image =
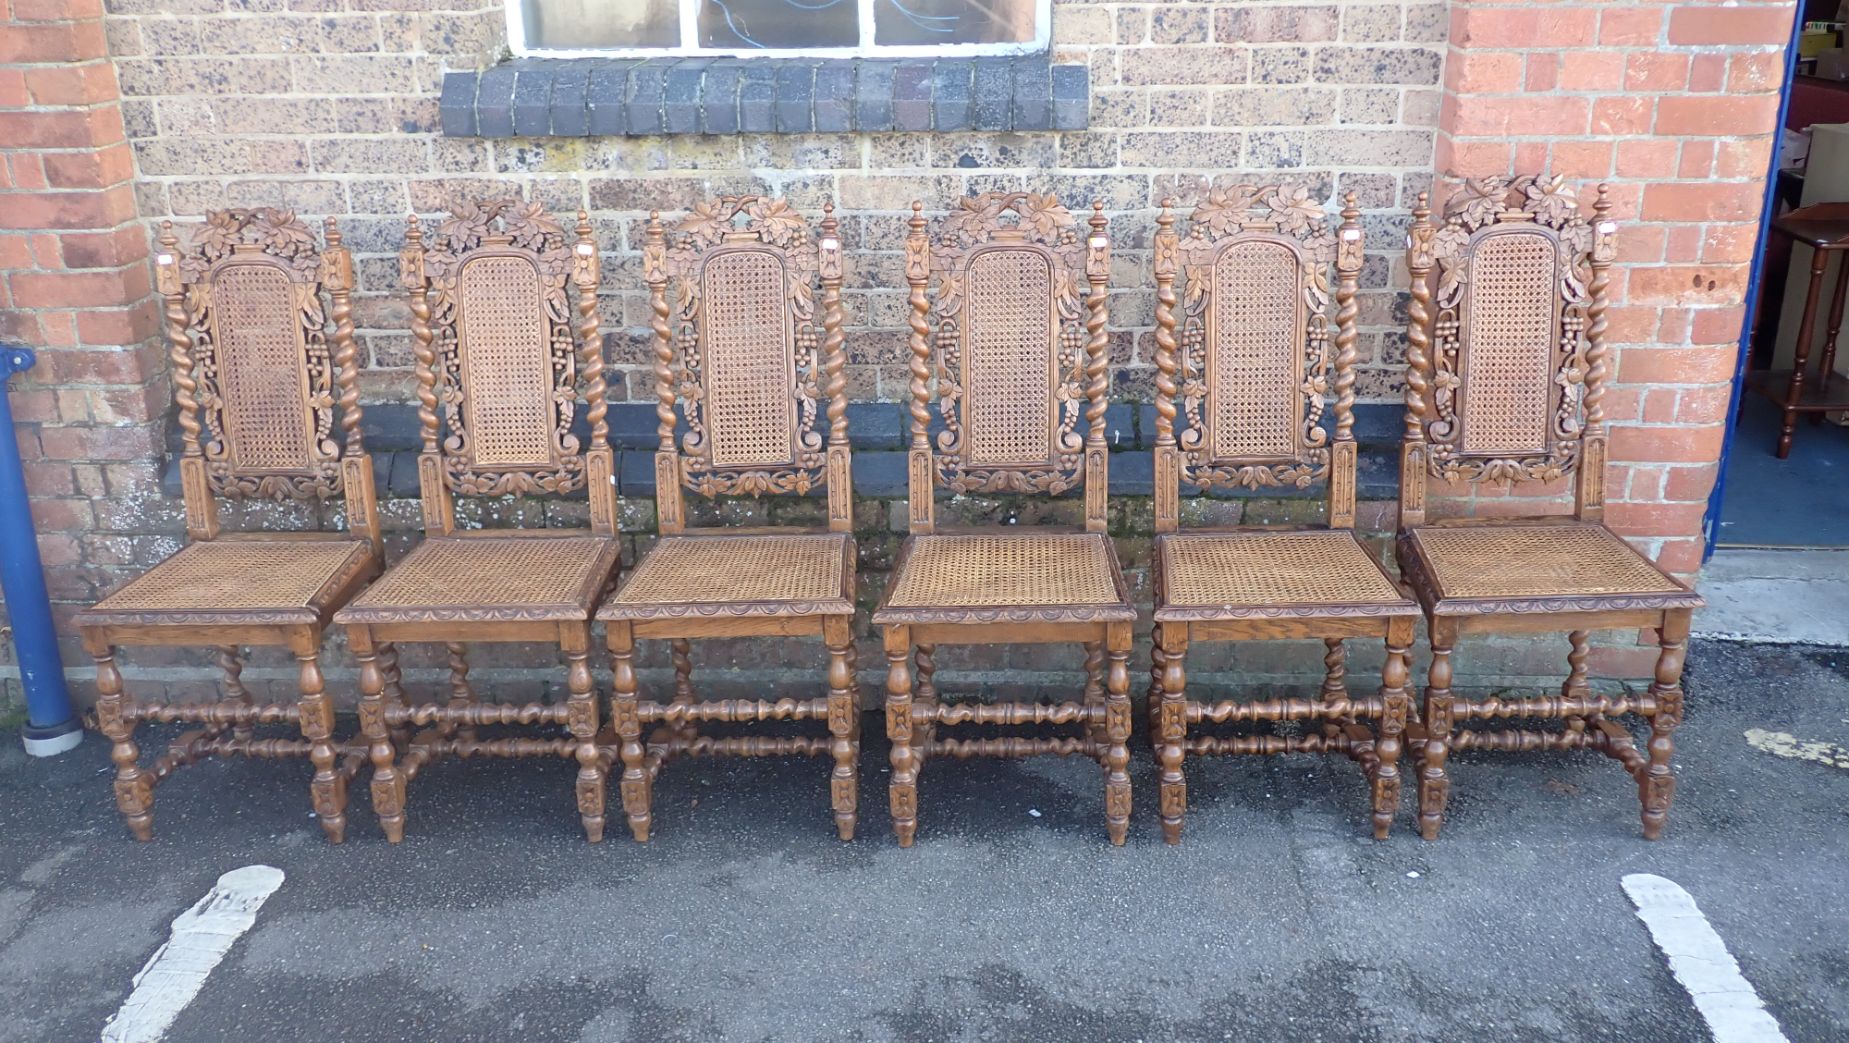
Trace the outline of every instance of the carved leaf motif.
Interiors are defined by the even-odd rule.
[[[1274,190],[1267,200],[1280,229],[1294,234],[1299,233],[1323,221],[1325,216],[1321,203],[1309,198],[1308,189],[1301,185],[1292,185]]]
[[[779,246],[792,245],[808,234],[807,221],[781,198],[770,200],[760,199],[745,209],[749,219],[748,227],[759,232],[764,240]]]

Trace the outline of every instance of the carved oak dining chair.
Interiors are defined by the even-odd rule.
[[[334,714],[318,661],[329,616],[379,573],[380,543],[371,461],[363,446],[351,308],[352,262],[333,220],[327,221],[325,250],[301,221],[283,210],[214,211],[183,251],[170,222],[162,222],[156,258],[182,443],[180,474],[188,542],[183,548],[73,619],[97,667],[97,725],[112,742],[117,803],[136,839],[150,840],[153,787],[179,768],[213,756],[308,757],[312,805],[330,842],[344,840],[347,783],[364,764],[364,750],[334,740]],[[114,654],[117,645],[215,646],[225,683],[215,702],[128,697]],[[346,531],[222,532],[218,504],[220,498],[318,502],[344,498]],[[258,704],[242,681],[243,646],[285,646],[298,661],[299,698],[294,705]],[[142,768],[134,731],[141,722],[197,724],[174,740],[150,768]],[[301,739],[258,738],[256,726],[295,723]]]
[[[1106,526],[1107,284],[1110,246],[1101,205],[1095,203],[1088,230],[1051,196],[998,192],[961,200],[930,239],[920,203],[913,203],[905,259],[911,306],[909,532],[874,620],[883,630],[888,669],[887,729],[891,744],[890,806],[899,843],[908,847],[915,839],[918,774],[929,757],[1086,755],[1104,768],[1106,828],[1113,844],[1124,844],[1130,809],[1128,659],[1134,613]],[[1087,681],[1080,701],[948,705],[938,702],[934,650],[943,643],[996,645],[1052,642],[1083,643]],[[1083,531],[988,529],[938,531],[933,494],[939,483],[956,494],[1058,494],[1081,489],[1085,510]],[[1078,735],[939,738],[937,727],[960,726],[1080,725]],[[929,394],[933,354],[941,430],[931,439]],[[910,671],[916,648],[917,688]]]
[[[832,204],[826,204],[818,235],[785,201],[745,195],[700,205],[668,232],[654,213],[646,228],[642,261],[653,315],[659,447],[654,458],[659,539],[600,610],[613,663],[612,717],[623,767],[620,789],[632,834],[645,842],[652,827],[652,786],[666,761],[683,756],[831,755],[830,791],[838,836],[852,840],[856,822],[859,725],[851,631],[855,589],[841,297],[841,246]],[[692,677],[691,639],[707,637],[820,635],[828,651],[827,695],[819,699],[699,699]],[[824,487],[827,495],[827,529],[696,529],[687,524],[682,489],[707,497],[811,493]],[[676,687],[671,701],[641,699],[634,664],[637,637],[669,640]],[[716,736],[700,732],[701,723],[784,720],[825,720],[827,737]]]
[[[415,216],[410,219],[400,269],[411,309],[421,435],[418,471],[425,539],[337,616],[360,667],[361,725],[373,767],[373,805],[389,841],[403,839],[406,785],[437,757],[563,757],[577,760],[577,805],[589,840],[599,841],[604,827],[605,763],[599,747],[598,710],[589,663],[591,613],[614,577],[619,556],[597,303],[600,268],[586,215],[580,212],[574,241],[538,204],[505,198],[458,204],[427,242]],[[566,702],[510,704],[480,701],[468,678],[467,645],[473,642],[556,642],[566,661]],[[455,498],[570,494],[582,488],[588,498],[589,530],[465,528],[458,523]],[[452,693],[445,704],[406,705],[394,645],[402,641],[446,643]],[[479,726],[522,725],[520,734],[486,738]],[[588,448],[573,423],[581,405],[588,430]],[[411,725],[425,728],[406,740]]]
[[[1164,202],[1155,239],[1156,320],[1155,571],[1153,663],[1148,700],[1152,740],[1160,767],[1160,807],[1165,840],[1179,842],[1186,803],[1184,754],[1342,753],[1358,762],[1371,783],[1374,836],[1385,840],[1398,806],[1400,755],[1408,712],[1409,650],[1420,608],[1390,581],[1374,554],[1355,536],[1356,444],[1353,432],[1358,278],[1363,258],[1363,234],[1350,192],[1338,228],[1301,187],[1216,189],[1193,212],[1186,236],[1177,236],[1170,202]],[[1317,638],[1325,642],[1325,677],[1319,697],[1197,702],[1186,696],[1184,660],[1191,642]],[[1184,482],[1203,492],[1219,487],[1305,488],[1326,482],[1326,526],[1181,531],[1179,489]],[[1352,636],[1383,639],[1387,649],[1380,690],[1374,697],[1353,697],[1347,688],[1344,641]],[[1321,730],[1300,733],[1189,737],[1190,726],[1212,722],[1321,722]],[[1330,321],[1329,267],[1336,268],[1333,325]],[[1175,286],[1178,271],[1185,278],[1178,314]]]
[[[1616,234],[1608,192],[1601,184],[1589,223],[1561,179],[1529,176],[1472,180],[1446,202],[1442,223],[1434,223],[1422,197],[1407,241],[1411,289],[1408,329],[1406,415],[1402,452],[1398,562],[1427,616],[1432,657],[1422,717],[1409,725],[1410,750],[1419,754],[1419,824],[1424,837],[1435,840],[1442,826],[1449,784],[1445,767],[1450,750],[1593,749],[1617,760],[1637,782],[1646,839],[1661,835],[1673,795],[1673,733],[1682,718],[1681,676],[1692,612],[1704,602],[1604,525],[1607,431],[1603,401],[1610,372],[1606,313]],[[1452,650],[1460,633],[1569,631],[1569,674],[1557,696],[1463,698],[1452,694]],[[1574,478],[1572,516],[1493,520],[1456,518],[1427,522],[1427,479],[1455,485],[1541,483]],[[1654,629],[1660,650],[1652,684],[1644,694],[1598,695],[1588,684],[1589,631],[1620,628]],[[1464,720],[1557,719],[1561,727],[1459,728]],[[1646,755],[1617,719],[1636,713],[1651,723]]]

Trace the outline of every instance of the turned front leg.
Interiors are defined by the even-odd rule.
[[[1456,623],[1443,619],[1434,619],[1430,625],[1432,658],[1425,695],[1424,725],[1425,737],[1421,760],[1419,784],[1419,824],[1422,837],[1427,840],[1437,840],[1443,821],[1448,795],[1448,779],[1445,768],[1454,713],[1454,702],[1451,688],[1453,675],[1452,652],[1456,637]]]
[[[887,628],[883,638],[888,665],[886,715],[888,737],[891,743],[890,762],[893,770],[889,787],[889,802],[894,832],[901,847],[910,847],[914,841],[917,822],[917,785],[919,757],[913,746],[915,727],[913,718],[912,681],[908,663],[911,651],[908,628],[901,626]]]
[[[346,825],[345,810],[347,801],[346,778],[338,769],[338,750],[333,741],[335,717],[331,698],[326,694],[324,678],[318,662],[321,635],[317,630],[298,634],[290,644],[298,662],[298,715],[301,734],[309,744],[309,756],[314,772],[311,782],[311,802],[329,841],[336,844],[343,843]]]
[[[634,640],[632,623],[612,621],[607,627],[607,637],[612,661],[613,683],[612,718],[619,741],[619,755],[624,767],[620,785],[621,796],[632,835],[637,842],[648,841],[652,821],[651,788],[647,773],[646,750],[641,740],[641,723],[638,707],[638,684],[634,668]]]
[[[1154,728],[1152,735],[1155,744],[1160,774],[1159,804],[1164,840],[1171,844],[1179,844],[1187,802],[1187,793],[1183,767],[1187,726],[1185,683],[1185,662],[1189,639],[1186,624],[1169,624],[1156,628],[1154,649],[1159,671],[1153,709]]]
[[[349,627],[349,644],[359,665],[359,684],[361,695],[359,710],[362,737],[366,743],[373,770],[370,788],[375,813],[389,843],[402,842],[405,825],[405,776],[396,763],[396,749],[387,719],[386,676],[369,631],[363,626]]]
[[[1638,778],[1644,838],[1652,840],[1660,838],[1674,797],[1675,781],[1672,764],[1674,749],[1673,733],[1682,719],[1684,695],[1681,682],[1692,613],[1689,609],[1668,612],[1659,633],[1660,650],[1650,691],[1657,706],[1651,717],[1651,734],[1648,744],[1648,762]]]
[[[1407,687],[1410,674],[1410,648],[1414,635],[1414,622],[1409,616],[1392,619],[1386,639],[1386,657],[1383,665],[1380,693],[1382,708],[1377,730],[1376,749],[1378,760],[1372,777],[1372,820],[1374,835],[1377,840],[1386,840],[1399,807],[1401,783],[1399,767],[1411,700]]]
[[[599,729],[598,708],[593,678],[589,665],[590,634],[588,624],[573,624],[560,627],[561,647],[567,661],[567,729],[575,741],[574,755],[580,767],[575,783],[575,794],[583,828],[590,843],[601,843],[605,829],[606,773],[596,741]]]
[[[1105,772],[1105,805],[1107,829],[1112,845],[1121,846],[1126,843],[1131,805],[1131,785],[1128,772],[1132,712],[1129,697],[1128,656],[1132,641],[1130,623],[1112,623],[1106,640],[1105,699],[1105,735],[1107,742],[1102,758]]]
[[[828,680],[828,724],[831,738],[830,747],[834,763],[830,779],[830,796],[839,839],[852,841],[857,823],[858,789],[857,768],[859,745],[856,721],[859,712],[853,673],[851,621],[849,617],[829,617],[824,622],[824,637],[829,655]]]
[[[133,719],[132,707],[125,696],[123,679],[116,663],[113,646],[85,634],[85,643],[95,663],[99,697],[96,709],[99,728],[112,743],[110,756],[116,770],[114,789],[119,810],[135,839],[146,842],[152,839],[152,822],[151,817],[153,777],[139,767],[140,750],[133,737],[137,722]]]

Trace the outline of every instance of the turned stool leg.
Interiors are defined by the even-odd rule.
[[[1328,638],[1324,640],[1326,649],[1324,659],[1325,677],[1320,690],[1320,696],[1324,702],[1347,700],[1345,643],[1342,638]],[[1352,720],[1351,714],[1335,717],[1325,715],[1322,720],[1321,730],[1325,737],[1333,739],[1343,735],[1345,724]]]
[[[1833,379],[1838,339],[1844,318],[1845,298],[1849,293],[1849,253],[1838,259],[1838,269],[1818,378],[1819,392],[1827,392]],[[1815,412],[1811,414],[1812,424],[1820,424],[1825,416],[1822,412]]]
[[[895,835],[901,847],[910,847],[914,841],[917,822],[917,786],[919,759],[917,751],[913,748],[914,732],[912,680],[909,665],[911,654],[909,631],[904,625],[886,628],[884,646],[888,663],[886,719],[888,737],[891,743],[890,760],[893,771],[889,787],[889,802]]]
[[[1782,410],[1781,431],[1777,446],[1777,458],[1782,459],[1789,458],[1805,377],[1818,308],[1818,300],[1827,262],[1827,253],[1813,248],[1809,283],[1794,351],[1792,374]]]
[[[385,705],[392,710],[401,712],[407,709],[408,703],[402,684],[402,677],[395,643],[381,642],[375,647],[384,680]],[[408,742],[411,733],[409,723],[399,725],[389,730],[391,741],[395,744],[401,746]]]
[[[672,700],[674,705],[689,706],[698,701],[692,681],[691,642],[687,639],[675,639],[670,642],[672,664],[675,676],[675,693]],[[697,725],[690,719],[668,730],[678,744],[689,743],[699,735]]]
[[[137,722],[133,717],[133,707],[125,697],[123,679],[116,664],[113,646],[85,634],[84,642],[95,663],[99,697],[96,709],[100,731],[112,742],[111,759],[116,769],[114,789],[119,810],[132,834],[139,842],[152,840],[151,818],[153,777],[139,767],[140,750],[133,737]]]
[[[1160,701],[1163,690],[1163,675],[1165,670],[1164,653],[1162,646],[1162,625],[1158,623],[1152,627],[1151,642],[1151,664],[1149,684],[1146,693],[1145,711],[1152,748],[1158,745],[1161,732],[1161,722],[1159,716]]]
[[[1105,685],[1104,678],[1105,654],[1103,642],[1084,642],[1086,681],[1081,702],[1088,707],[1103,707],[1105,703]],[[1086,732],[1090,740],[1097,743],[1106,743],[1108,739],[1102,722],[1087,722]]]
[[[1665,828],[1675,789],[1675,780],[1671,763],[1674,752],[1673,733],[1681,722],[1684,695],[1681,680],[1692,611],[1684,609],[1667,613],[1659,635],[1660,651],[1650,692],[1657,704],[1651,719],[1651,736],[1648,743],[1648,763],[1638,777],[1644,838],[1657,840]]]

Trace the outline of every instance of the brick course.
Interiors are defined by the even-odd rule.
[[[906,130],[991,126],[1038,102],[1037,82],[1000,62],[898,64],[889,88],[845,96],[825,63],[801,75],[747,62],[709,63],[700,79],[675,78],[664,61],[551,79],[544,101],[503,64],[504,11],[488,0],[284,0],[258,5],[195,0],[54,0],[12,0],[12,20],[0,26],[0,133],[9,140],[0,197],[0,333],[51,349],[14,398],[26,433],[44,552],[66,611],[177,546],[178,506],[158,491],[167,389],[146,286],[147,222],[227,205],[290,205],[307,217],[338,216],[358,257],[367,401],[409,399],[408,314],[392,293],[403,213],[437,211],[450,194],[519,190],[559,211],[589,209],[608,256],[604,319],[616,398],[649,398],[636,228],[647,212],[723,192],[780,192],[810,211],[835,198],[857,269],[848,278],[850,395],[891,402],[906,393],[899,245],[906,204],[997,188],[1050,189],[1072,204],[1105,199],[1116,239],[1113,363],[1119,399],[1148,398],[1153,304],[1146,274],[1153,205],[1172,194],[1186,207],[1212,185],[1243,179],[1303,181],[1325,199],[1350,188],[1361,196],[1370,242],[1363,278],[1360,394],[1365,402],[1395,402],[1402,360],[1400,236],[1414,197],[1434,179],[1543,168],[1615,184],[1623,254],[1614,282],[1613,522],[1676,571],[1698,567],[1700,506],[1712,481],[1792,4],[1421,2],[1055,3],[1045,105],[1060,133]],[[1476,661],[1482,678],[1556,672],[1560,650],[1517,640]],[[726,92],[736,72],[737,133],[664,135],[665,130],[709,129],[702,91]],[[479,72],[472,126],[440,105],[447,72]],[[1535,507],[1533,499],[1460,489],[1455,509],[1508,514]],[[1242,649],[1241,669],[1284,680],[1315,658],[1295,659]],[[1601,667],[1636,675],[1641,650],[1620,643],[1598,650]],[[259,505],[227,515],[253,525],[301,519],[301,509]],[[488,513],[569,523],[575,508],[510,505]],[[392,500],[385,511],[401,545],[417,522],[412,505]],[[559,92],[582,91],[584,127],[560,124]],[[1125,521],[1125,557],[1136,567],[1147,537]],[[863,504],[872,534],[890,532],[883,510]],[[182,654],[166,683],[196,683]],[[876,588],[884,560],[871,551],[864,573]],[[646,504],[630,503],[631,524],[647,525]],[[1378,499],[1363,516],[1391,523]]]

